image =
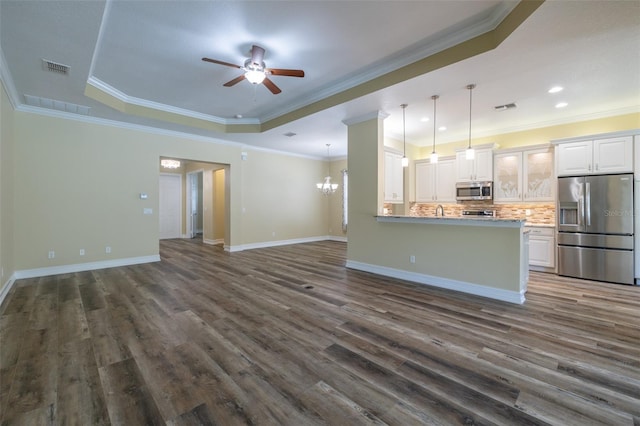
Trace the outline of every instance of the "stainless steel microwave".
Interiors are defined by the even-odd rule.
[[[466,201],[471,200],[475,201],[484,200],[493,200],[493,182],[489,181],[482,181],[480,182],[460,182],[456,183],[456,200],[461,201]]]

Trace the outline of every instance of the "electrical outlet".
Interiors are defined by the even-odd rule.
[[[48,259],[54,259],[55,257],[55,251],[49,251],[48,254]]]
[[[85,255],[85,251],[84,249],[80,249],[79,252],[80,256],[84,256]]]
[[[411,255],[410,258],[410,263],[413,263],[411,264],[415,263],[416,260],[415,255]]]
[[[110,246],[106,246],[105,248],[105,252],[106,254],[110,254],[111,252],[111,248]]]
[[[274,237],[276,236],[276,232],[274,230],[272,233],[273,238]]]

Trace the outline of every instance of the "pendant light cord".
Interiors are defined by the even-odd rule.
[[[469,134],[468,149],[471,149],[471,129],[472,109],[472,93],[473,89],[477,86],[474,84],[469,84],[466,89],[469,89]]]
[[[432,154],[436,152],[435,150],[436,130],[436,101],[439,97],[438,95],[434,95],[430,98],[432,98],[434,103],[433,123],[433,147]]]
[[[405,110],[408,105],[409,104],[401,104],[401,106],[403,110],[403,157],[406,157],[406,137],[405,118]]]

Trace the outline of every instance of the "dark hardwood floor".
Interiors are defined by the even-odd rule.
[[[270,425],[437,424],[521,425],[534,424],[573,425],[640,425],[640,288],[570,279],[532,272],[526,304],[518,306],[345,269],[346,244],[329,241],[231,253],[190,240],[161,241],[161,262],[17,281],[0,311],[0,418],[2,424],[114,425],[169,425],[242,424]]]

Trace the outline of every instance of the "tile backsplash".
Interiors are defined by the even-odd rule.
[[[509,204],[464,204],[451,203],[442,205],[444,209],[445,216],[461,216],[463,210],[483,209],[496,210],[497,218],[514,219],[525,219],[527,223],[534,224],[555,225],[555,204],[551,203]],[[438,204],[426,203],[411,203],[409,216],[431,216],[435,215],[435,210]]]

